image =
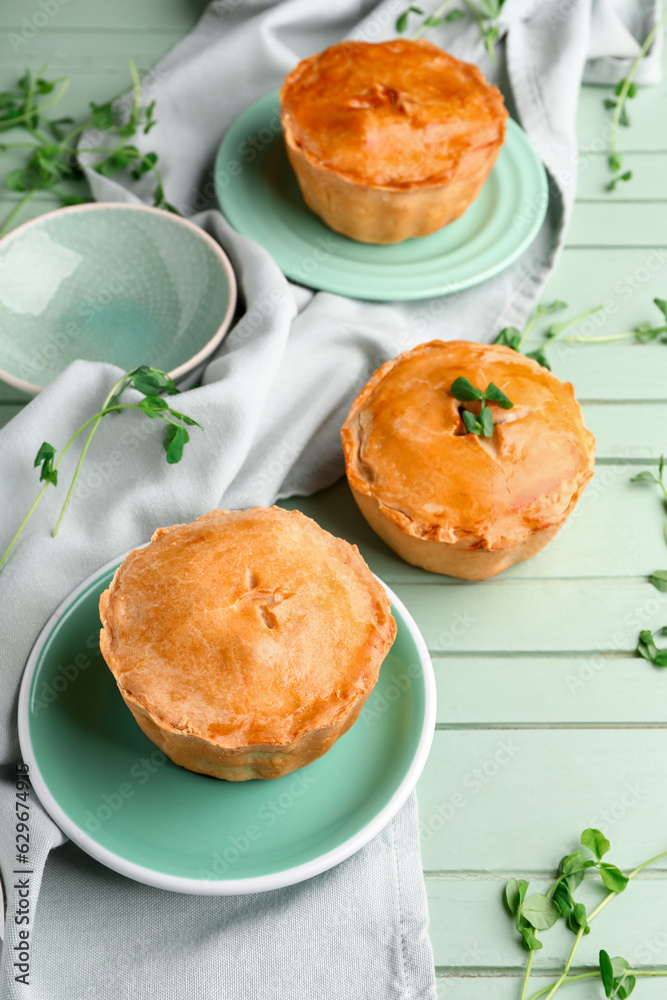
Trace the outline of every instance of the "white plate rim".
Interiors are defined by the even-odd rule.
[[[20,686],[18,705],[18,732],[23,761],[29,765],[29,780],[46,812],[63,832],[86,853],[107,867],[138,882],[166,890],[195,895],[241,895],[283,888],[318,875],[347,859],[369,843],[396,815],[417,783],[426,762],[434,736],[436,717],[436,685],[432,663],[424,640],[411,614],[390,587],[374,574],[385,589],[390,600],[398,609],[416,646],[424,679],[425,706],[419,742],[408,771],[388,802],[362,829],[332,850],[309,861],[272,874],[239,879],[202,880],[169,875],[126,860],[99,844],[68,817],[50,791],[36,761],[30,736],[29,717],[30,688],[40,654],[55,625],[81,593],[125,558],[127,553],[111,560],[90,575],[63,600],[42,629],[29,655]]]

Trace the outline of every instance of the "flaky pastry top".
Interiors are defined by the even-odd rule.
[[[280,92],[282,125],[289,141],[294,142],[311,161],[354,181],[387,187],[408,188],[447,183],[465,171],[472,154],[482,149],[503,144],[507,114],[499,88],[489,84],[476,66],[460,61],[429,41],[399,39],[381,43],[344,41],[301,61],[285,80]]]
[[[373,576],[356,547],[330,534],[298,511],[257,507],[239,511],[215,510],[192,523],[157,529],[149,546],[132,551],[122,563],[100,601],[102,653],[124,695],[138,702],[158,724],[177,732],[194,733],[221,747],[288,744],[309,730],[329,726],[374,686],[381,665],[397,631],[385,590]]]
[[[400,528],[414,536],[475,548],[500,549],[518,542],[539,530],[562,523],[593,473],[595,439],[585,426],[572,384],[563,382],[538,363],[507,347],[463,341],[435,341],[420,345],[378,368],[357,398],[341,431],[349,482],[354,489],[377,500],[383,513]],[[495,425],[491,439],[465,432],[460,410],[463,405],[478,412],[479,404],[461,403],[449,392],[453,382],[462,375],[483,391],[491,381],[515,403],[511,410],[490,405]]]

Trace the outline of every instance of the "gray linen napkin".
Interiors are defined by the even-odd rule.
[[[31,812],[31,986],[15,981],[18,890],[14,889],[14,775],[19,753],[15,719],[18,685],[29,650],[50,613],[78,583],[105,561],[146,539],[157,525],[187,521],[216,506],[236,507],[314,491],[331,483],[343,471],[337,432],[354,395],[374,367],[392,355],[432,336],[488,339],[502,324],[522,321],[554,264],[573,200],[577,158],[573,123],[581,78],[609,82],[623,75],[658,15],[659,2],[632,0],[508,0],[503,9],[498,79],[551,174],[549,216],[534,246],[505,273],[468,293],[411,304],[371,304],[289,285],[264,250],[236,234],[214,208],[211,167],[220,138],[239,112],[278,83],[298,59],[347,35],[375,41],[390,37],[403,2],[388,0],[375,8],[371,0],[283,0],[220,0],[209,7],[196,28],[147,75],[145,95],[158,101],[158,124],[149,137],[160,156],[168,198],[218,239],[233,262],[246,310],[205,373],[203,386],[189,391],[182,407],[204,424],[206,432],[194,434],[181,466],[167,467],[153,428],[133,413],[102,424],[59,538],[49,536],[59,504],[55,490],[47,497],[0,577],[0,605],[4,610],[0,712],[0,867],[8,907],[0,980],[2,997],[41,1000],[194,996],[243,1000],[390,998],[433,998],[435,994],[414,795],[384,832],[356,856],[309,882],[276,892],[240,898],[187,897],[141,886],[103,868],[66,840],[33,798]],[[31,460],[45,436],[59,446],[94,410],[120,373],[108,365],[75,362],[1,432],[0,549],[5,546],[37,491]],[[461,20],[430,36],[493,75],[474,27]],[[108,200],[151,199],[147,179],[129,189],[90,172],[96,197]],[[642,69],[641,83],[659,79],[658,45]]]

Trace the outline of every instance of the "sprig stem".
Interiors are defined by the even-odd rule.
[[[561,328],[559,332],[550,338],[550,342],[552,343],[557,340],[568,340],[572,338],[562,338],[561,334],[565,329],[569,328],[584,319],[602,310],[604,308],[603,304],[598,306],[577,315],[568,320],[562,322]]]
[[[453,0],[445,0],[430,17],[440,18],[446,10],[452,4]],[[428,25],[424,22],[411,37],[415,40],[419,38],[426,32]]]
[[[617,144],[620,121],[630,88],[639,67],[660,30],[667,20],[667,13],[666,11],[649,33],[633,63],[623,83],[614,111],[612,121],[610,143],[610,160],[618,159]]]
[[[578,947],[585,931],[585,927],[580,927],[577,933],[569,955],[563,972],[557,981],[551,986],[546,994],[546,1000],[551,1000],[555,993],[566,980]],[[609,903],[614,898],[620,893],[611,891],[591,913],[587,918],[589,925],[595,918]],[[640,872],[648,866],[658,860],[667,857],[667,852],[663,852],[643,863],[627,875],[628,880],[632,879]],[[534,996],[531,1000],[535,1000]]]
[[[3,236],[13,221],[19,214],[32,198],[36,192],[36,189],[30,189],[18,203],[0,227],[0,237]]]
[[[619,334],[608,335],[600,337],[584,337],[578,336],[557,338],[565,342],[588,343],[597,343],[617,341],[633,338],[637,336],[638,331],[635,330]],[[660,328],[656,328],[653,332],[658,333],[667,332],[667,325]]]
[[[40,114],[45,110],[52,106],[60,100],[69,86],[69,79],[66,77],[56,79],[55,83],[60,83],[59,89],[54,96],[39,107]],[[15,127],[25,120],[29,120],[34,114],[34,108],[29,111],[16,118],[12,118],[5,122],[0,119],[0,131]],[[28,131],[32,132],[34,131],[28,128]]]
[[[560,985],[567,985],[577,982],[592,979],[599,979],[601,974],[597,971],[592,972],[588,972],[566,977]],[[667,971],[655,970],[639,970],[627,969],[627,976],[644,977],[662,977],[667,976]],[[538,998],[549,995],[550,986],[545,986],[531,996],[528,1000],[538,1000]]]

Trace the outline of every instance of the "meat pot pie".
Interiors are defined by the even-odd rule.
[[[382,663],[397,633],[385,590],[370,571],[355,546],[335,537],[298,511],[257,507],[238,511],[215,510],[192,523],[157,529],[149,545],[129,553],[99,601],[102,624],[100,647],[123,698],[141,729],[171,760],[187,769],[232,781],[279,777],[320,757],[351,727],[375,684]]]
[[[341,431],[348,480],[357,504],[371,527],[406,561],[434,572],[472,580],[490,577],[537,553],[554,537],[572,511],[593,473],[595,438],[586,428],[572,385],[561,381],[541,365],[508,347],[463,341],[435,341],[417,347],[386,363],[374,373],[353,404]],[[460,402],[450,390],[460,376],[482,391],[492,382],[515,404],[509,410],[490,403],[494,426],[490,437],[467,432],[461,413],[466,409],[479,413],[480,402]]]
[[[489,84],[476,66],[460,61],[426,40],[399,39],[380,43],[344,41],[301,61],[285,80],[280,92],[282,126],[287,152],[307,205],[332,229],[362,243],[387,244],[430,234],[460,217],[478,195],[495,162],[504,140],[507,112],[499,88]]]

